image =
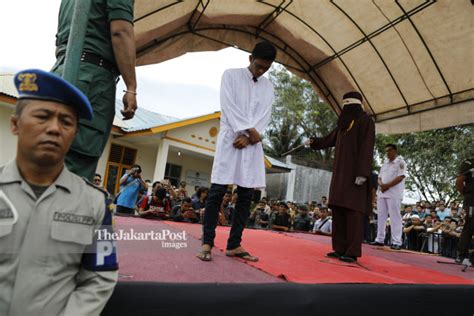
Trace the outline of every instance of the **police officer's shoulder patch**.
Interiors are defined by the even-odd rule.
[[[118,270],[118,260],[116,248],[116,243],[114,235],[113,222],[113,217],[112,212],[106,211],[104,215],[100,229],[95,232],[94,240],[93,244],[87,247],[82,258],[82,265],[86,270],[93,271],[113,271]],[[106,209],[109,202],[106,198]]]
[[[95,184],[91,182],[86,178],[82,177],[86,184],[98,190],[103,193],[106,197],[107,199],[110,198],[110,194],[103,188],[95,185]]]

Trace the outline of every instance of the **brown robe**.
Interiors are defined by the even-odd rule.
[[[341,130],[337,128],[328,135],[322,138],[314,138],[310,148],[317,150],[335,146],[335,157],[329,196],[329,207],[340,207],[364,213],[371,209],[371,193],[369,184],[371,177],[372,166],[375,138],[375,125],[373,120],[365,113],[355,120],[354,124],[346,130]],[[364,177],[368,180],[361,186],[355,184],[355,180],[358,175]]]
[[[332,249],[340,255],[355,257],[360,257],[362,253],[363,223],[363,215],[368,213],[371,208],[371,188],[370,184],[375,136],[375,125],[373,121],[364,111],[347,129],[337,128],[324,138],[314,138],[311,147],[316,150],[332,147],[336,147],[328,204],[333,213],[332,232]],[[363,185],[356,185],[355,180],[358,175],[367,179]]]

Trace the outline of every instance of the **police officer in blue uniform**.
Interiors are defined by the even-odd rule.
[[[112,216],[107,193],[87,181],[70,172],[64,165],[64,159],[77,132],[79,118],[91,120],[93,114],[89,101],[82,92],[56,75],[36,69],[20,71],[15,77],[15,84],[19,94],[15,115],[11,119],[11,131],[18,139],[16,158],[0,168],[0,315],[99,315],[113,291],[117,280],[118,272],[116,249],[112,235]],[[101,240],[98,232],[102,232]]]

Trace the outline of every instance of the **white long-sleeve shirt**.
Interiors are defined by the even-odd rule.
[[[249,145],[242,149],[233,148],[233,143],[239,134],[245,134],[247,129],[254,128],[260,133],[264,131],[270,120],[274,95],[274,90],[270,81],[264,77],[259,77],[257,83],[253,81],[251,72],[246,68],[239,69],[229,69],[224,72],[221,83],[220,99],[221,107],[221,116],[220,129],[217,142],[211,179],[211,183],[222,184],[232,184],[248,188],[262,188],[266,187],[265,178],[265,169],[263,147],[261,142],[254,145]]]

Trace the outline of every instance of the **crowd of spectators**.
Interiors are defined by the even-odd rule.
[[[206,200],[210,189],[206,187],[195,186],[193,194],[189,193],[186,182],[180,182],[178,187],[172,186],[169,180],[157,181],[150,185],[150,180],[143,181],[140,166],[134,165],[121,179],[121,191],[116,195],[115,202],[117,206],[116,211],[117,215],[134,215],[149,219],[156,219],[195,223],[202,223],[204,215]],[[311,232],[324,235],[331,235],[331,210],[327,208],[327,197],[322,197],[321,202],[310,202],[303,204],[273,200],[269,201],[265,198],[253,204],[247,224],[247,228],[264,229],[269,229],[277,231],[290,231]],[[230,226],[238,194],[230,189],[224,196],[219,215],[218,225]],[[122,207],[126,199],[128,208]],[[136,200],[134,208],[130,200]]]
[[[454,201],[447,206],[444,201],[438,201],[431,203],[426,201],[416,202],[416,205],[406,205],[402,211],[402,215],[404,243],[404,248],[415,251],[439,254],[448,257],[456,257],[456,249],[465,221],[466,212],[458,202]],[[388,219],[386,226],[388,236],[390,229],[390,222]],[[391,239],[387,236],[386,242]]]
[[[438,254],[449,257],[455,257],[456,248],[464,223],[465,211],[459,203],[455,201],[446,206],[444,200],[431,203],[423,200],[413,205],[405,205],[401,211],[403,226],[403,249]],[[122,190],[119,195],[136,198],[134,214],[147,219],[157,219],[193,223],[202,223],[205,210],[205,204],[210,189],[206,187],[195,186],[193,194],[189,193],[186,182],[180,182],[178,187],[172,186],[169,180],[156,181],[148,188],[150,181],[141,181],[141,175],[130,173],[130,178],[138,178],[135,185],[126,185],[131,181],[124,176]],[[327,197],[323,196],[320,201],[313,201],[302,203],[280,201],[263,198],[252,206],[246,228],[263,229],[286,232],[300,232],[331,236],[332,228],[332,214],[327,205]],[[220,209],[218,224],[224,226],[230,226],[237,197],[237,193],[230,190],[225,195]],[[365,219],[364,232],[364,242],[369,243],[375,239],[377,228],[377,210],[374,204],[374,212]],[[386,232],[385,244],[390,245],[390,218],[386,223]],[[116,213],[120,215],[122,207],[118,207]]]

